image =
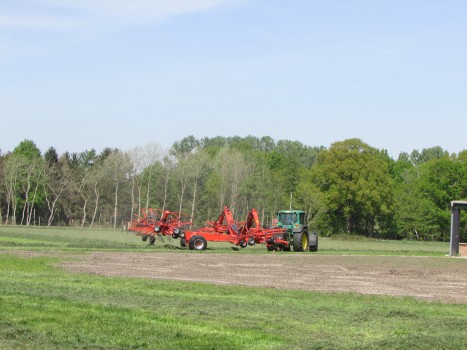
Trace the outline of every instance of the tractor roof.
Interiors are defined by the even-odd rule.
[[[301,213],[305,211],[303,210],[280,210],[277,212],[282,213]]]

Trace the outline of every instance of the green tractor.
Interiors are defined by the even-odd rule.
[[[283,228],[287,231],[283,234],[277,234],[267,239],[266,244],[268,250],[271,251],[282,251],[280,250],[289,251],[292,246],[294,251],[302,252],[311,251],[316,252],[318,249],[318,236],[316,232],[309,232],[305,219],[305,211],[301,210],[281,210],[276,213],[276,218],[273,223],[273,228]]]

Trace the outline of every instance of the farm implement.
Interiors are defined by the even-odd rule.
[[[290,251],[293,247],[293,251],[303,252],[310,251],[318,251],[318,235],[314,232],[309,233],[305,220],[305,212],[300,210],[282,210],[277,212],[277,216],[273,223],[273,228],[265,228],[261,226],[256,209],[251,209],[244,222],[235,221],[229,207],[225,206],[216,221],[206,223],[206,227],[202,227],[195,230],[183,230],[187,226],[192,224],[191,218],[187,215],[160,209],[145,209],[134,221],[129,223],[128,229],[136,232],[145,241],[149,240],[149,244],[154,244],[157,236],[163,240],[163,236],[169,235],[173,238],[179,238],[181,247],[187,247],[191,250],[205,250],[208,242],[227,242],[245,249],[248,245],[265,244],[268,251]]]
[[[284,234],[286,230],[282,228],[265,229],[261,226],[256,209],[252,209],[249,213],[245,222],[236,222],[229,208],[226,206],[216,221],[212,222],[208,222],[206,227],[200,228],[194,231],[181,231],[179,235],[181,246],[188,246],[190,250],[206,250],[208,241],[217,242],[229,242],[242,248],[259,243],[265,243],[267,239],[278,234]]]
[[[128,230],[136,232],[137,235],[142,237],[143,242],[149,240],[149,244],[154,244],[157,236],[161,237],[170,235],[176,239],[183,228],[192,224],[191,218],[187,214],[174,212],[168,210],[154,209],[150,208],[141,210],[141,216],[137,216],[128,226]]]

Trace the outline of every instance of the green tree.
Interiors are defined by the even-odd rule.
[[[22,208],[20,225],[26,224],[28,226],[32,221],[35,210],[35,206],[42,204],[43,200],[38,191],[42,185],[45,166],[44,161],[41,156],[41,153],[33,141],[29,140],[24,140],[13,150],[12,155],[16,160],[15,162],[18,167],[16,187],[17,185],[19,188],[19,192],[15,190],[17,198],[14,199],[16,206],[19,202]]]
[[[397,238],[410,239],[420,239],[426,230],[426,222],[423,215],[426,202],[422,197],[419,184],[420,180],[417,167],[407,158],[403,157],[399,157],[398,161],[392,166],[391,171],[394,180],[395,206],[395,232]]]
[[[37,146],[36,145],[32,140],[22,140],[15,148],[12,153],[16,155],[21,155],[25,157],[26,159],[31,160],[36,159],[41,157],[41,153]]]
[[[389,168],[386,158],[377,150],[358,139],[352,139],[332,144],[329,150],[321,151],[315,164],[312,169],[313,180],[322,193],[324,203],[327,210],[323,223],[329,231],[355,233],[369,235],[385,233],[390,226],[393,201],[392,181],[390,177]]]
[[[297,202],[296,206],[305,210],[306,214],[306,221],[308,226],[313,228],[318,227],[320,220],[321,221],[326,210],[323,200],[323,196],[320,190],[313,181],[312,169],[302,169],[299,175],[299,182],[295,192],[294,197]]]
[[[424,149],[420,152],[417,150],[413,150],[410,156],[411,161],[415,164],[420,164],[425,163],[431,160],[443,158],[449,156],[448,152],[441,147],[440,146],[437,146],[433,147]]]
[[[422,197],[426,202],[423,215],[425,221],[430,224],[424,233],[424,238],[443,240],[448,240],[450,229],[450,203],[452,200],[467,199],[467,167],[465,162],[450,159],[447,155],[441,158],[435,158],[421,165],[419,185]]]

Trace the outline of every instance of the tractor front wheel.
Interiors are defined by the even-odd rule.
[[[206,239],[203,236],[197,235],[193,237],[192,237],[189,242],[189,249],[192,250],[205,250],[207,247],[207,243]]]
[[[304,230],[301,232],[297,232],[293,234],[293,247],[294,251],[299,252],[303,252],[308,251],[309,247],[308,231]]]

